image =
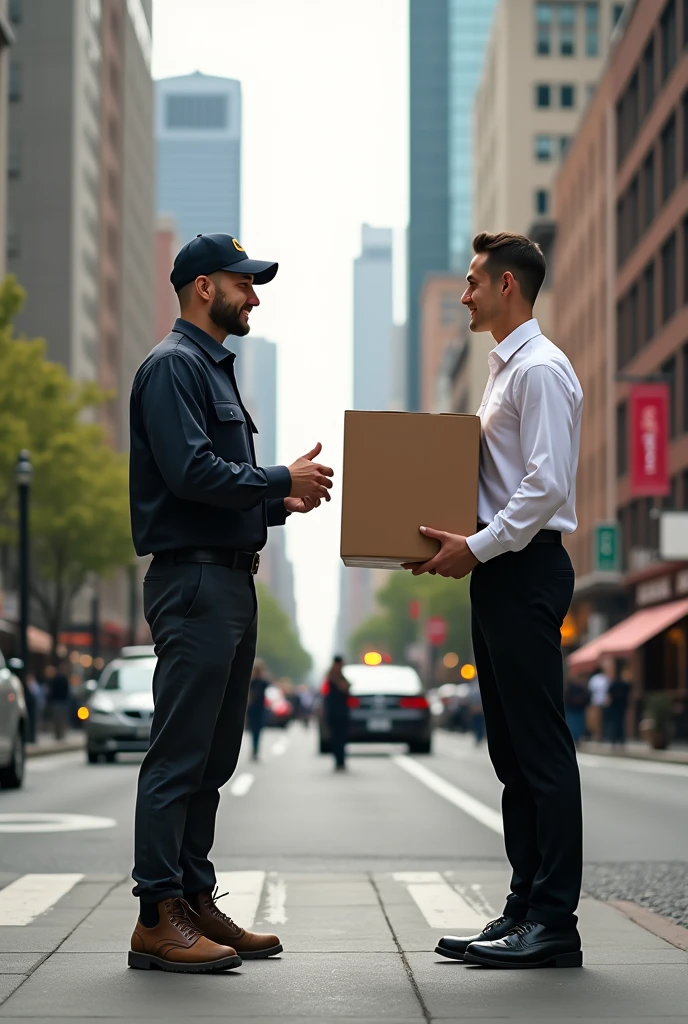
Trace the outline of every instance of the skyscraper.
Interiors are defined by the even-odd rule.
[[[6,235],[6,191],[8,168],[8,155],[7,151],[8,139],[7,127],[8,123],[9,49],[14,40],[14,34],[7,13],[7,0],[0,0],[0,279],[4,277],[5,257],[5,249],[4,242]]]
[[[158,213],[174,214],[180,239],[183,244],[200,233],[225,232],[240,236],[241,85],[233,79],[196,74],[159,80],[156,84],[157,206]]]
[[[394,384],[394,367],[391,350],[393,317],[392,229],[376,228],[363,224],[361,235],[361,254],[354,261],[354,408],[360,410],[387,410],[391,404]]]
[[[408,299],[407,370],[408,408],[418,410],[421,406],[420,301],[424,281],[429,274],[444,273],[452,269],[465,273],[472,229],[472,113],[473,99],[482,67],[496,0],[410,0],[410,215],[408,239]]]

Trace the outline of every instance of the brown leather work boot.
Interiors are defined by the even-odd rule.
[[[155,927],[145,927],[138,921],[131,940],[131,949],[128,956],[128,967],[140,969],[159,969],[164,971],[198,973],[225,970],[241,966],[242,960],[233,947],[216,943],[201,933],[185,900],[178,898],[171,898],[158,903],[159,921]]]
[[[194,923],[206,937],[216,943],[229,944],[237,951],[243,960],[262,959],[277,955],[283,951],[283,947],[278,937],[273,934],[263,934],[253,933],[242,928],[220,910],[215,902],[227,893],[218,895],[217,886],[214,892],[206,891],[188,896],[188,901],[194,913]]]

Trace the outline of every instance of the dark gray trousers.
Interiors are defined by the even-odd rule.
[[[134,895],[152,902],[215,888],[215,872],[208,856],[213,843],[220,789],[234,773],[241,746],[251,674],[255,655],[257,624],[257,607],[253,579],[246,573],[211,564],[156,564],[155,558],[144,581],[144,611],[154,639],[158,661],[153,684],[155,706],[151,734],[151,744],[140,769],[135,822]]]

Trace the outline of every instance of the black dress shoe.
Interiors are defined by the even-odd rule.
[[[580,935],[576,929],[562,930],[550,928],[533,921],[525,921],[516,925],[509,934],[495,941],[477,941],[470,944],[464,956],[465,963],[476,964],[498,968],[552,967],[581,967],[583,963]]]
[[[474,942],[500,939],[511,931],[519,922],[515,919],[503,916],[488,923],[479,934],[465,937],[447,936],[441,938],[434,952],[446,957],[460,961],[464,960],[464,955],[469,945]]]

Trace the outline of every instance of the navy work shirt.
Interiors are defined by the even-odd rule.
[[[291,475],[286,467],[257,468],[253,438],[256,428],[241,400],[234,372],[234,355],[197,326],[179,318],[170,334],[155,347],[139,368],[133,382],[130,406],[130,505],[134,547],[139,556],[187,547],[222,547],[251,552],[259,551],[266,543],[268,526],[284,524],[288,514],[283,500],[291,491]]]

